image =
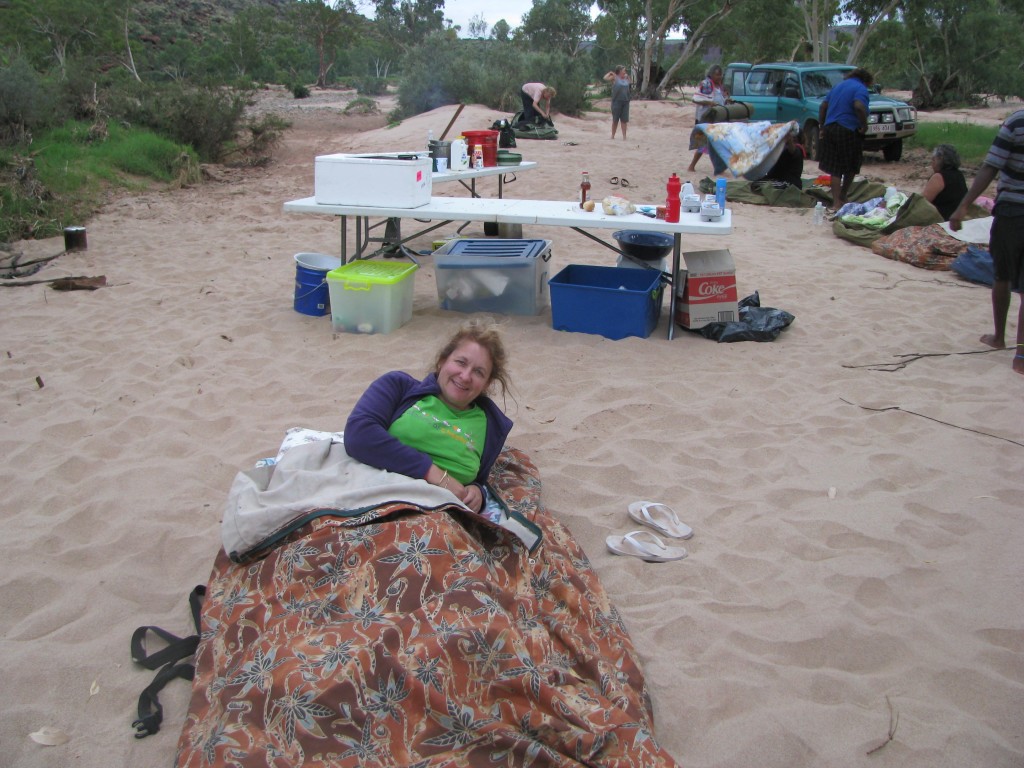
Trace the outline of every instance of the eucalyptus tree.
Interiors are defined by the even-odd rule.
[[[375,24],[378,33],[384,41],[393,46],[396,52],[404,53],[417,46],[431,35],[445,29],[444,8],[444,0],[372,0],[375,11]]]
[[[69,61],[74,58],[87,58],[94,59],[113,56],[113,42],[121,39],[121,22],[131,5],[115,0],[7,0],[6,7],[2,9],[0,29],[0,43],[20,51],[40,70],[53,69],[62,79],[66,77]]]
[[[800,7],[795,0],[744,0],[732,13],[727,22],[717,26],[712,42],[723,50],[723,63],[738,60],[751,63],[796,60],[806,49],[806,38],[804,32],[804,21]]]
[[[908,60],[916,78],[915,101],[921,107],[937,107],[953,102],[968,103],[977,100],[978,94],[1020,95],[1024,89],[1024,72],[1022,66],[1021,30],[1024,25],[1024,3],[1014,0],[904,0],[903,19],[909,38]]]
[[[591,0],[534,0],[531,10],[523,17],[521,25],[516,32],[516,39],[526,42],[532,49],[561,52],[573,58],[581,51],[580,43],[591,34],[592,21],[590,15]]]
[[[471,18],[468,25],[467,33],[470,38],[479,39],[486,38],[489,26],[483,13],[478,13]]]
[[[497,21],[491,28],[490,37],[500,42],[508,42],[511,38],[512,29],[508,22],[503,18]]]
[[[354,36],[356,9],[350,0],[296,0],[294,12],[299,29],[306,35],[316,51],[317,61],[316,86],[322,87],[326,85],[329,72],[334,66],[341,48],[351,42]]]

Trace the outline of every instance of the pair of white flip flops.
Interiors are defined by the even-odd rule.
[[[649,562],[665,562],[684,559],[689,554],[685,548],[669,546],[656,534],[647,530],[636,530],[621,536],[611,535],[606,538],[606,545],[613,554],[633,556]],[[657,531],[667,538],[688,539],[694,535],[692,528],[680,521],[675,512],[668,506],[660,503],[648,501],[638,501],[629,505],[628,512],[632,519]]]

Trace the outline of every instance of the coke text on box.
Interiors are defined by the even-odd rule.
[[[728,249],[683,253],[687,269],[680,271],[676,284],[678,300],[675,321],[685,328],[698,329],[713,322],[727,322],[737,320],[738,301],[734,262]]]

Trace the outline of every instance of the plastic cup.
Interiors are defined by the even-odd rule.
[[[447,158],[436,158],[437,172],[439,173],[443,173],[447,172],[448,161]]]

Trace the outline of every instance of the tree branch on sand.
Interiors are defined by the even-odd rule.
[[[888,732],[888,736],[882,743],[867,751],[866,755],[871,755],[880,750],[893,740],[898,726],[899,718],[899,713],[895,711],[891,701],[887,695],[886,700],[889,709],[890,719],[890,723]]]

